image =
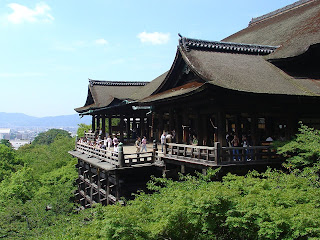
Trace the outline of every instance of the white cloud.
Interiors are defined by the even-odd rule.
[[[104,45],[108,44],[108,40],[107,42],[106,40],[102,38],[103,39],[98,39],[94,41],[96,45],[97,44],[100,45]]]
[[[51,9],[46,3],[40,3],[36,4],[35,8],[31,9],[25,6],[15,3],[11,3],[7,5],[13,10],[13,12],[7,16],[7,20],[12,23],[15,24],[19,24],[25,22],[30,22],[32,23],[41,21],[44,22],[49,22],[54,20],[54,17],[50,14],[49,13]]]
[[[168,33],[160,33],[158,32],[148,33],[144,31],[144,32],[139,33],[137,36],[143,44],[144,43],[150,43],[154,45],[166,44],[169,40],[170,38],[170,34]]]

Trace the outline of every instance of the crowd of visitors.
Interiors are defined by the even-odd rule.
[[[114,152],[118,152],[118,148],[119,142],[115,134],[112,139],[111,135],[107,136],[109,137],[104,137],[104,139],[101,139],[101,135],[99,133],[99,136],[93,141],[90,140],[86,137],[81,137],[78,141],[78,143],[85,144],[95,147],[99,149],[104,149],[110,151],[111,151],[111,147],[113,146],[113,150]]]

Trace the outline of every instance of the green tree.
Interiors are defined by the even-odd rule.
[[[289,142],[283,146],[278,148],[277,152],[287,158],[286,162],[284,166],[289,169],[302,169],[306,167],[315,167],[315,166],[319,167],[320,157],[320,131],[310,128],[305,125],[301,124],[299,129],[299,133],[297,134],[295,139]]]
[[[0,144],[4,145],[8,147],[12,148],[12,146],[9,140],[5,139],[1,139],[0,142]]]
[[[52,143],[56,138],[67,137],[71,138],[70,133],[64,130],[58,129],[51,129],[49,130],[41,133],[36,137],[32,143],[34,145],[48,145]]]
[[[91,128],[92,130],[92,126],[91,125],[87,125],[83,123],[79,123],[81,124],[78,124],[77,134],[79,138],[84,137],[84,132],[87,132],[88,133]]]
[[[23,161],[19,158],[16,156],[16,152],[10,147],[5,146],[7,145],[0,144],[0,182],[5,178],[9,176],[18,169],[23,166]]]

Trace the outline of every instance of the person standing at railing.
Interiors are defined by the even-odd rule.
[[[231,143],[233,147],[238,147],[240,146],[240,142],[239,139],[235,133],[233,140],[232,139]],[[233,149],[233,158],[234,162],[236,160],[240,160],[239,151],[239,149]]]
[[[166,143],[166,136],[165,132],[163,132],[160,138],[160,140],[162,151],[163,153],[164,146]]]
[[[171,143],[172,141],[172,135],[169,131],[168,134],[166,136],[166,143]]]
[[[118,140],[116,136],[114,136],[113,141],[114,148],[114,152],[118,152],[118,144],[119,144]]]
[[[109,150],[109,152],[113,141],[110,135],[109,135],[107,139],[106,138],[107,144],[107,150]]]
[[[242,146],[246,149],[244,150],[245,152],[245,157],[247,161],[251,161],[251,155],[250,157],[251,153],[251,150],[247,148],[250,147],[249,141],[248,141],[246,136],[243,135],[242,140]]]
[[[136,152],[137,153],[141,152],[140,151],[141,144],[141,140],[139,136],[135,142]]]
[[[146,143],[147,145],[147,140],[145,136],[144,136],[141,142],[141,151],[142,153],[144,149],[147,153],[147,148]]]

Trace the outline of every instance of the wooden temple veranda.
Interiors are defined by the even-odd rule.
[[[320,0],[303,0],[252,20],[248,27],[220,41],[210,41],[180,37],[175,58],[169,70],[150,82],[122,82],[89,80],[88,94],[85,106],[75,109],[80,115],[92,115],[92,133],[87,133],[87,139],[94,139],[98,135],[115,134],[124,145],[132,144],[137,136],[145,136],[154,146],[144,153],[125,152],[121,144],[118,152],[109,151],[78,142],[75,149],[69,153],[79,160],[77,166],[79,173],[77,197],[82,206],[89,207],[94,203],[110,204],[130,195],[143,187],[151,176],[173,176],[176,172],[186,173],[194,171],[206,172],[208,168],[222,167],[228,171],[232,169],[242,170],[255,169],[268,166],[280,166],[283,160],[275,152],[267,139],[280,140],[288,140],[297,132],[299,120],[312,127],[320,128]],[[165,145],[164,152],[158,150],[160,137],[163,132],[170,132],[173,136],[173,141]],[[229,135],[237,135],[241,141],[248,138],[249,145],[230,146]],[[120,119],[118,126],[112,126],[112,118]],[[106,130],[106,121],[109,126]]]

